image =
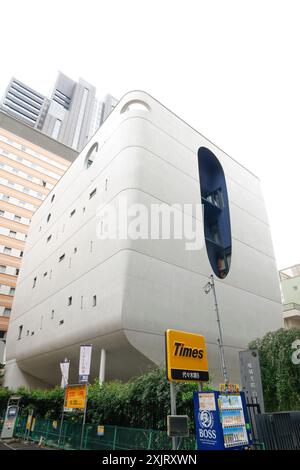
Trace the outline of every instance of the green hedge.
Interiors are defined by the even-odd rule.
[[[258,349],[260,362],[264,399],[266,411],[272,412],[294,410],[300,410],[300,365],[292,362],[292,354],[296,350],[291,347],[295,340],[300,340],[300,328],[282,329],[276,331],[267,333],[263,338],[257,339],[249,344],[250,349]]]
[[[87,415],[87,422],[94,424],[100,423],[119,426],[166,430],[166,417],[170,412],[170,386],[165,377],[165,370],[155,369],[126,383],[118,381],[108,382],[101,385],[97,382],[89,387]],[[33,408],[37,417],[56,419],[60,418],[63,402],[63,390],[57,387],[50,390],[34,390],[30,391],[24,388],[20,388],[14,393],[22,396],[21,405],[21,414],[27,414],[29,408]],[[177,413],[182,414],[187,414],[190,418],[192,430],[194,425],[192,393],[197,389],[197,384],[182,383],[176,384],[177,392]],[[8,399],[12,392],[0,387],[0,410],[5,410]],[[76,421],[82,418],[78,415],[73,413],[66,418]],[[209,390],[210,386],[206,384],[205,389]]]

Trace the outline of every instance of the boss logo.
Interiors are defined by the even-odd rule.
[[[200,438],[215,439],[216,439],[216,432],[215,430],[199,429],[199,434]]]

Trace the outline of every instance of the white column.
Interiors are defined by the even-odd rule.
[[[105,349],[101,349],[100,365],[99,378],[99,383],[101,384],[104,382],[105,378],[106,359],[106,351]]]

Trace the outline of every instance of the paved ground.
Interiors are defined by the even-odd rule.
[[[10,441],[4,442],[0,440],[0,451],[5,450],[52,450],[48,448],[46,448],[38,447],[36,443],[24,443],[24,441]]]

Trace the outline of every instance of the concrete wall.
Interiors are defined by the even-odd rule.
[[[107,379],[125,379],[138,374],[155,364],[164,365],[164,332],[167,327],[205,334],[211,376],[214,383],[222,382],[217,343],[217,327],[211,294],[206,295],[202,289],[211,273],[202,231],[202,248],[196,251],[187,251],[183,240],[98,240],[96,231],[99,227],[98,208],[106,204],[116,205],[126,196],[128,203],[139,203],[149,208],[154,203],[201,203],[197,157],[199,146],[207,146],[216,156],[224,168],[230,206],[232,241],[232,258],[230,271],[227,278],[215,280],[222,322],[226,357],[232,381],[239,381],[238,351],[247,347],[248,342],[282,326],[281,305],[278,277],[266,212],[259,181],[255,176],[144,92],[131,92],[123,97],[115,109],[36,212],[31,224],[17,287],[8,336],[7,369],[19,367],[23,375],[8,371],[6,385],[16,386],[26,382],[26,374],[52,385],[60,383],[59,362],[66,357],[71,359],[71,381],[77,381],[79,346],[83,343],[93,343],[92,378],[98,377],[100,350],[103,346],[107,351]],[[87,151],[98,141],[98,153],[92,166],[86,167]],[[146,102],[145,109],[127,109],[127,103]],[[97,305],[93,306],[93,295],[97,295]],[[18,340],[20,326],[23,336]],[[68,298],[72,296],[72,304],[68,305]],[[95,187],[98,192],[90,198]],[[202,227],[202,214],[198,221]]]

